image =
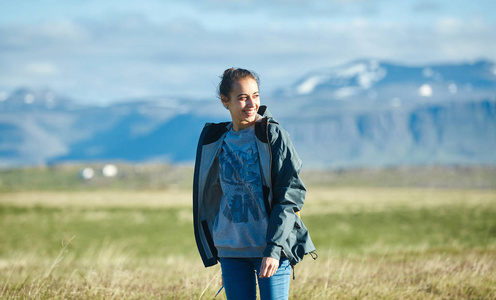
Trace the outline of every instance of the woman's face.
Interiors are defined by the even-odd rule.
[[[254,124],[257,118],[257,112],[260,105],[260,101],[257,81],[250,77],[247,77],[233,83],[232,89],[228,98],[221,94],[221,99],[223,103],[229,110],[232,118],[234,131],[238,131],[248,127]]]

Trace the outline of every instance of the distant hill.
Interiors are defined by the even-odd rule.
[[[337,67],[319,70],[306,75],[292,85],[280,89],[271,95],[263,95],[262,100],[274,115],[288,130],[306,166],[317,167],[353,167],[417,165],[422,164],[455,165],[475,164],[496,165],[496,65],[488,60],[470,63],[417,66],[407,66],[371,60],[360,60]],[[20,88],[0,102],[0,167],[53,164],[63,162],[117,161],[138,162],[193,162],[198,136],[205,122],[227,120],[229,116],[216,99],[203,100],[156,98],[139,99],[106,107],[85,106],[52,91]]]

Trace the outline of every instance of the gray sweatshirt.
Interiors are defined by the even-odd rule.
[[[264,203],[259,158],[255,137],[254,126],[236,132],[231,129],[225,136],[219,158],[220,176],[220,182],[223,193],[220,203],[220,208],[215,220],[213,231],[213,239],[219,257],[262,257],[266,245],[266,235],[268,223],[268,218]]]

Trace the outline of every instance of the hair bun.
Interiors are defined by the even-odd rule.
[[[218,96],[224,95],[228,98],[231,91],[232,86],[234,82],[244,78],[252,78],[256,81],[258,85],[260,84],[258,75],[254,72],[245,69],[232,67],[225,70],[223,74],[224,75],[220,77],[222,81],[219,83],[218,92]]]
[[[229,75],[236,70],[234,69],[236,68],[232,67],[230,68],[225,70],[222,77],[230,77]]]

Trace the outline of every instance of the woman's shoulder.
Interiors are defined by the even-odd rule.
[[[207,144],[215,141],[219,139],[223,134],[229,130],[229,125],[230,127],[231,122],[221,122],[219,123],[206,123],[204,127],[202,132],[202,136],[204,136],[204,144]]]
[[[275,121],[270,121],[272,122],[268,122],[267,126],[268,126],[269,137],[271,140],[276,139],[281,137],[284,138],[289,138],[289,134],[287,131],[279,122]]]

